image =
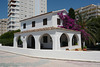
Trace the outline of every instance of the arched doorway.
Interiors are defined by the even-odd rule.
[[[68,40],[68,35],[67,35],[63,33],[60,38],[60,47],[67,47],[68,46],[69,38]]]
[[[29,35],[27,39],[27,48],[30,48],[35,49],[35,40],[33,36],[31,35]]]
[[[53,45],[52,40],[52,39],[50,35],[49,34],[45,34],[41,36],[40,39],[40,48],[43,49],[52,49],[53,48],[52,43]]]
[[[77,35],[73,35],[72,39],[72,43],[73,47],[74,45],[78,45],[78,36]]]
[[[23,48],[21,47],[23,47],[23,43],[21,39],[21,36],[18,36],[17,40],[16,38],[17,43],[17,47]]]

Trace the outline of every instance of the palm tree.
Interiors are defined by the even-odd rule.
[[[95,23],[96,28],[97,28],[96,30],[97,34],[96,32],[97,42],[100,42],[100,17],[96,17],[98,18],[92,18],[90,22]]]
[[[89,35],[88,40],[89,45],[91,43],[93,43],[95,45],[97,40],[98,40],[97,34],[100,33],[99,29],[100,31],[100,22],[98,23],[96,19],[98,18],[96,18],[88,17],[87,14],[85,14],[83,15],[78,12],[77,11],[78,20],[75,22],[81,26],[81,29],[85,30]],[[86,42],[87,41],[83,38],[82,37],[82,42]]]

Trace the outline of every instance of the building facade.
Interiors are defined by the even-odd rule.
[[[0,19],[0,35],[5,34],[3,33],[7,32],[7,25],[8,19]]]
[[[76,16],[77,19],[77,12],[78,10],[81,15],[87,14],[87,17],[95,17],[100,16],[100,5],[95,5],[93,4],[83,7],[80,8],[75,10]]]
[[[74,50],[76,49],[81,50],[81,32],[79,31],[70,30],[58,27],[63,25],[63,21],[59,18],[58,13],[63,11],[63,14],[66,15],[67,13],[67,12],[64,8],[63,10],[55,11],[54,11],[47,13],[32,17],[22,20],[21,21],[21,32],[17,33],[15,33],[14,38],[14,47],[19,48],[29,49],[38,50]],[[21,40],[23,42],[19,42]],[[20,40],[18,39],[20,38]]]
[[[47,11],[47,0],[8,0],[8,18],[9,22],[8,27],[8,31],[20,29],[20,20],[34,16],[48,12]]]

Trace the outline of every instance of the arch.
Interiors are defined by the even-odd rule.
[[[40,49],[53,49],[53,44],[52,46],[53,42],[52,38],[48,33],[44,33],[46,34],[41,35],[39,39],[40,41]]]
[[[67,47],[69,44],[69,40],[70,40],[68,35],[64,33],[60,36],[60,47]]]
[[[22,48],[23,47],[23,43],[21,39],[21,36],[19,36],[16,38],[17,46],[18,47]]]
[[[73,47],[74,45],[78,45],[79,38],[78,38],[77,34],[74,34],[72,38],[72,43]]]
[[[26,39],[27,43],[27,48],[35,49],[35,37],[34,39],[33,35],[29,35]]]

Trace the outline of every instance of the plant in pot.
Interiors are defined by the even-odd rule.
[[[75,49],[75,51],[80,51],[77,49]]]
[[[83,49],[83,51],[87,51],[87,46],[84,46]]]
[[[67,51],[70,51],[68,50],[70,49],[66,48]]]
[[[78,43],[74,44],[77,45],[78,45]]]

